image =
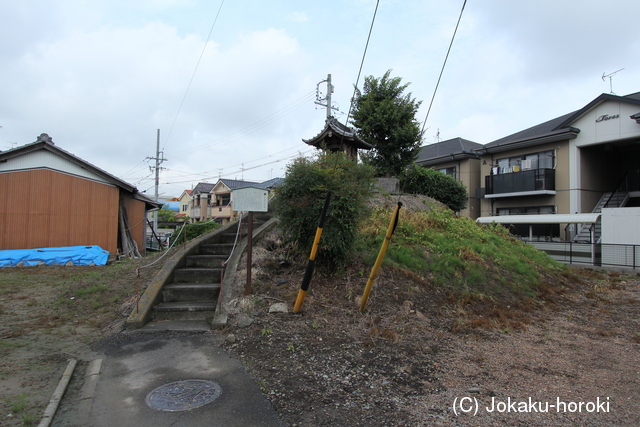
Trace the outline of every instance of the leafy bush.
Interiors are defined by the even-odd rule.
[[[316,262],[319,267],[334,267],[342,265],[348,260],[356,238],[359,220],[367,214],[366,203],[370,196],[373,180],[373,171],[371,167],[359,164],[340,153],[322,153],[317,159],[299,158],[288,166],[283,185],[276,189],[276,196],[273,201],[275,216],[280,219],[279,225],[286,241],[294,243],[298,251],[308,254],[311,250],[327,192],[331,191],[332,195],[316,257]]]
[[[158,220],[164,222],[172,222],[176,221],[175,212],[171,210],[164,208],[163,208],[158,211]]]
[[[457,181],[452,177],[438,171],[418,166],[414,164],[404,174],[401,179],[401,185],[405,193],[417,194],[421,194],[435,199],[446,205],[453,211],[460,211],[466,208],[467,198],[467,190],[463,183]]]
[[[204,222],[189,224],[185,224],[186,230],[186,236],[188,241],[196,238],[209,232],[221,227],[221,225],[215,222],[211,221],[212,222]],[[170,245],[177,239],[180,244],[184,239],[184,230],[178,234],[179,227],[173,234],[170,240]]]

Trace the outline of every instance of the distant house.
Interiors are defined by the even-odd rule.
[[[191,191],[191,200],[189,212],[189,216],[192,222],[207,221],[210,217],[210,208],[212,197],[212,191],[215,184],[201,182]]]
[[[428,145],[421,147],[417,158],[415,162],[417,165],[436,170],[445,173],[465,185],[468,191],[467,208],[460,213],[463,215],[475,219],[480,215],[480,199],[477,198],[475,193],[480,184],[480,158],[479,154],[473,151],[483,147],[481,144],[460,138],[452,139]]]
[[[194,189],[191,194],[190,217],[193,222],[212,220],[223,224],[235,219],[238,213],[233,208],[232,191],[239,188],[248,187],[256,187],[270,190],[282,183],[282,178],[275,178],[261,183],[241,180],[219,179],[216,184],[206,183],[199,183]]]
[[[0,250],[92,245],[96,245],[112,253],[127,252],[134,244],[141,253],[145,252],[146,229],[145,219],[148,211],[158,209],[160,205],[143,195],[133,186],[95,166],[58,147],[47,134],[42,134],[36,142],[0,153]]]
[[[179,198],[180,208],[179,213],[175,216],[179,218],[182,217],[189,216],[189,214],[190,204],[192,199],[191,195],[193,190],[184,190],[182,194]]]

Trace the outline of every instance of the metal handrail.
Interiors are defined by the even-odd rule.
[[[614,191],[611,194],[602,208],[606,208],[613,197],[616,194],[621,190],[622,184],[626,181],[628,174],[628,170],[624,175],[623,177],[616,186]]]

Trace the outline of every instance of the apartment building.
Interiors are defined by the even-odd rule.
[[[624,96],[602,94],[580,109],[480,146],[471,144],[459,138],[424,147],[416,163],[453,175],[467,186],[469,193],[469,209],[464,214],[481,222],[498,222],[507,225],[514,234],[531,238],[573,240],[579,237],[582,224],[595,224],[599,217],[581,215],[589,213],[598,213],[604,208],[640,207],[640,92]],[[592,235],[587,235],[584,239],[599,239],[591,226]]]

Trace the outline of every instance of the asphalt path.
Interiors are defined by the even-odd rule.
[[[244,369],[241,363],[215,344],[213,333],[156,332],[152,333],[134,332],[124,332],[110,337],[95,344],[92,355],[94,361],[85,372],[78,372],[84,378],[78,392],[70,393],[65,404],[66,410],[59,411],[54,418],[52,426],[92,426],[96,427],[131,426],[269,426],[280,427],[285,425],[249,374]],[[177,410],[169,404],[166,410],[153,409],[146,401],[150,393],[161,387],[163,391],[172,389],[163,386],[177,382],[182,384],[187,380],[203,380],[217,384],[221,393],[212,402],[187,410]],[[170,391],[168,400],[177,399],[192,407],[193,397],[172,396]]]

